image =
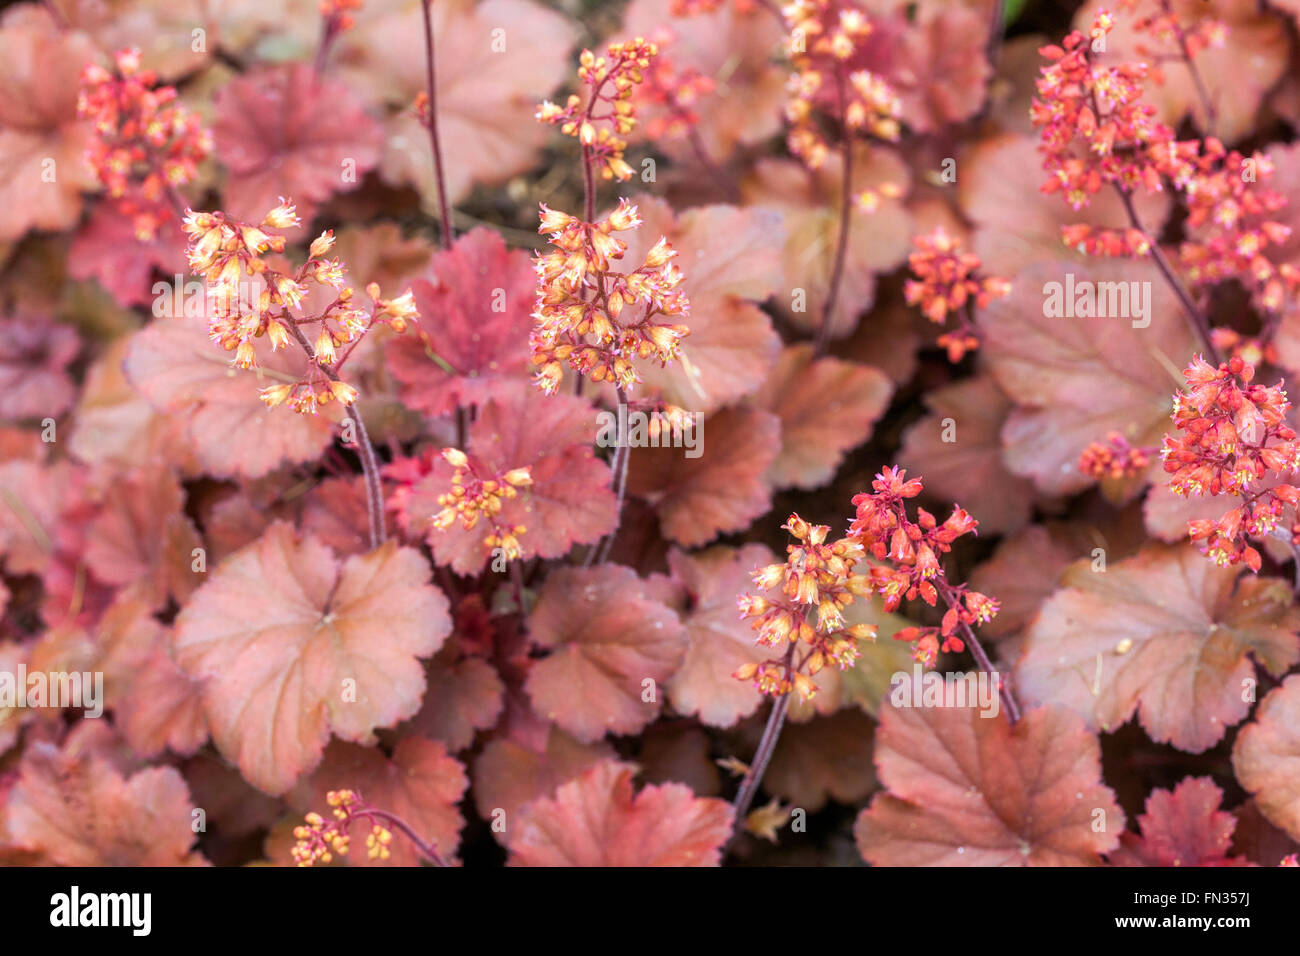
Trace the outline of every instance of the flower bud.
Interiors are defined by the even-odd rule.
[[[316,258],[322,256],[332,247],[335,241],[335,237],[332,230],[327,230],[312,242],[309,248],[309,257]]]

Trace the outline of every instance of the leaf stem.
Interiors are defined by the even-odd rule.
[[[431,150],[439,207],[441,244],[445,250],[452,246],[454,238],[451,207],[448,201],[437,117],[434,36],[430,7],[433,0],[421,0],[425,39],[426,93],[428,100],[428,114],[426,124],[430,137]]]

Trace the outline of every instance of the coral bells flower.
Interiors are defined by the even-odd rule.
[[[586,223],[568,214],[542,206],[540,232],[549,233],[554,251],[536,256],[535,267],[539,280],[532,338],[532,362],[539,367],[536,382],[546,393],[553,393],[561,381],[564,363],[596,383],[608,381],[626,390],[641,380],[633,364],[636,359],[654,359],[664,365],[677,357],[680,340],[690,332],[684,325],[656,320],[686,316],[690,304],[681,286],[684,277],[673,261],[677,253],[663,237],[649,250],[641,266],[632,272],[615,272],[611,264],[623,258],[627,244],[614,235],[641,224],[636,207],[621,199],[618,208],[597,223]]]
[[[787,84],[786,118],[790,124],[788,147],[812,169],[821,168],[830,149],[822,130],[822,116],[841,124],[847,134],[870,135],[888,141],[897,141],[900,131],[901,102],[885,81],[869,71],[852,69],[850,62],[874,28],[864,12],[845,0],[795,0],[782,9],[791,33],[791,52],[794,71]]]
[[[266,230],[284,230],[300,224],[293,204],[284,198],[256,225],[229,218],[223,213],[188,210],[182,227],[187,239],[187,257],[191,271],[204,277],[209,301],[209,336],[234,356],[232,364],[245,369],[257,367],[255,341],[264,335],[275,351],[296,339],[311,360],[307,376],[294,383],[269,386],[259,393],[268,408],[286,404],[299,413],[315,414],[320,405],[335,401],[348,406],[356,402],[357,389],[339,379],[339,370],[356,344],[378,324],[387,324],[400,334],[417,316],[410,290],[393,300],[383,300],[375,283],[366,288],[374,304],[368,312],[354,307],[354,290],[343,282],[346,269],[340,261],[323,258],[335,241],[332,232],[325,232],[311,243],[308,259],[291,274],[274,269],[264,257],[266,253],[283,253],[287,239]],[[328,289],[334,299],[321,313],[301,315],[301,308],[311,285]]]
[[[1190,282],[1199,286],[1237,277],[1249,288],[1257,306],[1277,314],[1285,302],[1300,293],[1300,270],[1289,264],[1275,265],[1266,255],[1266,251],[1287,243],[1292,230],[1274,217],[1289,204],[1284,195],[1263,185],[1274,173],[1274,165],[1267,155],[1257,152],[1249,157],[1226,149],[1217,139],[1208,138],[1199,154],[1188,155],[1174,173],[1184,185],[1188,210],[1187,225],[1189,237],[1178,250]]]
[[[651,107],[651,117],[646,121],[645,136],[652,140],[688,135],[701,120],[694,106],[703,98],[713,93],[715,89],[714,80],[693,67],[679,68],[660,55],[647,71],[640,95]]]
[[[1188,527],[1193,540],[1204,541],[1203,552],[1224,567],[1244,561],[1254,572],[1261,568],[1261,555],[1245,539],[1269,537],[1279,525],[1287,505],[1293,509],[1300,498],[1300,490],[1289,484],[1255,488],[1270,475],[1280,475],[1300,470],[1300,441],[1285,419],[1290,403],[1281,385],[1268,387],[1252,383],[1254,368],[1237,356],[1215,368],[1198,355],[1184,372],[1189,389],[1175,396],[1173,419],[1181,435],[1166,436],[1162,454],[1171,489],[1183,496],[1229,494],[1242,498],[1244,502],[1217,521],[1193,520]],[[1300,537],[1292,533],[1287,539],[1300,544]]]
[[[1189,63],[1193,57],[1207,48],[1224,46],[1229,29],[1223,21],[1206,17],[1189,26],[1184,25],[1170,0],[1159,0],[1159,9],[1135,19],[1132,26],[1134,33],[1152,38],[1157,42],[1154,46],[1144,42],[1137,44],[1136,53],[1154,63],[1150,76],[1158,84],[1165,82],[1158,63],[1166,60],[1179,59]],[[1139,8],[1139,0],[1118,0],[1119,10],[1131,11]]]
[[[370,822],[371,826],[367,838],[367,856],[371,859],[389,859],[393,833],[378,822],[372,822],[372,817],[377,811],[352,790],[328,791],[326,799],[332,810],[333,820],[328,821],[315,812],[306,813],[305,824],[294,828],[295,845],[291,849],[291,855],[299,867],[309,867],[318,862],[329,864],[336,856],[341,858],[348,855],[350,848],[349,828],[355,822]]]
[[[909,264],[914,277],[905,283],[905,297],[908,305],[919,305],[926,317],[937,324],[945,323],[950,313],[957,318],[958,328],[939,337],[938,344],[947,349],[950,361],[957,362],[969,351],[979,346],[973,319],[973,306],[985,307],[994,299],[1006,296],[1010,290],[1010,282],[998,277],[982,277],[978,274],[981,264],[979,257],[962,251],[959,243],[939,226],[930,235],[914,237],[915,250],[909,257]]]
[[[939,627],[909,627],[896,632],[895,639],[913,642],[915,659],[932,667],[940,651],[963,651],[963,636],[973,627],[991,620],[999,608],[997,601],[964,585],[949,584],[939,558],[960,536],[976,532],[978,522],[958,505],[942,525],[926,509],[918,507],[915,523],[908,515],[905,501],[920,494],[924,488],[919,478],[907,479],[904,469],[886,468],[873,479],[873,492],[861,493],[852,499],[857,511],[848,535],[880,563],[872,566],[870,574],[871,589],[882,595],[886,610],[895,611],[902,600],[922,600],[934,607],[941,597],[948,608]]]
[[[1149,454],[1151,449],[1134,447],[1119,432],[1109,432],[1106,437],[1106,443],[1093,442],[1081,454],[1078,465],[1080,472],[1098,480],[1131,478],[1143,474],[1150,463]]]
[[[638,123],[631,97],[635,87],[643,81],[644,73],[658,53],[657,45],[638,37],[630,42],[609,44],[605,56],[598,57],[589,50],[584,50],[580,58],[579,78],[584,88],[584,95],[570,95],[563,107],[548,101],[542,103],[535,116],[538,120],[559,127],[564,134],[579,139],[585,153],[595,160],[604,179],[627,180],[633,175],[633,169],[624,159],[628,136]]]
[[[131,217],[137,235],[143,242],[155,238],[162,223],[173,217],[171,191],[194,180],[198,166],[212,150],[211,133],[179,103],[174,86],[155,87],[157,79],[153,71],[141,70],[139,50],[125,50],[116,53],[114,72],[93,64],[83,70],[77,106],[79,116],[93,121],[95,135],[87,154],[89,164],[112,198],[118,201],[124,214]]]
[[[876,638],[876,627],[869,625],[846,626],[842,613],[857,597],[870,593],[869,579],[855,570],[863,555],[861,547],[846,537],[827,544],[828,526],[811,526],[794,513],[783,526],[797,541],[787,547],[787,561],[754,570],[753,581],[765,594],[746,594],[737,599],[742,618],[752,619],[751,627],[758,633],[757,643],[778,650],[781,656],[760,664],[748,663],[732,675],[741,680],[753,680],[764,694],[781,695],[797,690],[803,699],[810,699],[817,692],[813,678],[828,662],[842,670],[852,667],[859,655],[858,641]]]
[[[1088,37],[1078,31],[1071,32],[1059,46],[1044,46],[1039,52],[1053,63],[1043,68],[1037,86],[1039,96],[1031,105],[1032,122],[1041,129],[1040,149],[1049,178],[1042,188],[1045,193],[1060,192],[1075,210],[1082,208],[1105,185],[1115,184],[1128,193],[1139,186],[1154,192],[1162,189],[1161,172],[1174,136],[1172,129],[1154,119],[1155,108],[1141,101],[1149,67],[1141,63],[1102,67],[1090,57],[1095,43],[1104,49],[1104,38],[1113,27],[1113,19],[1104,9],[1097,14]]]
[[[452,489],[437,498],[442,510],[430,521],[435,528],[443,531],[457,521],[467,530],[475,529],[481,518],[490,528],[482,540],[487,549],[500,548],[507,561],[521,557],[519,538],[527,529],[523,525],[505,526],[498,520],[504,501],[516,497],[519,489],[532,486],[531,468],[523,467],[483,478],[463,450],[448,447],[442,453],[444,459],[453,466]]]

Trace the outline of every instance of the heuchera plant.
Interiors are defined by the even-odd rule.
[[[866,865],[1294,866],[1300,840],[1300,445],[1287,382],[1300,372],[1300,92],[1295,3],[1156,0],[1027,5],[981,0],[635,0],[574,6],[543,0],[329,0],[306,12],[124,0],[107,16],[95,4],[14,3],[0,18],[0,863],[19,865],[683,866],[840,862],[850,844]]]

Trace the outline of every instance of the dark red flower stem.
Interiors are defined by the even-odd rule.
[[[1150,248],[1151,256],[1166,283],[1174,293],[1193,328],[1201,339],[1208,356],[1216,365],[1222,360],[1213,341],[1208,321],[1192,300],[1190,295],[1178,279],[1170,263],[1155,238],[1144,227],[1133,203],[1131,195],[1116,183],[1114,187],[1124,207],[1131,226],[1145,236]]]
[[[409,839],[419,854],[429,861],[433,865],[439,867],[446,867],[450,865],[441,855],[432,841],[427,842],[408,824],[400,817],[382,810],[371,809],[356,815],[357,818],[368,817],[382,821],[396,829]]]
[[[963,621],[959,620],[958,625],[964,641],[970,649],[978,667],[997,681],[999,693],[1011,724],[1015,724],[1020,720],[1021,714],[1019,707],[1001,673],[996,670],[971,627]],[[960,599],[945,579],[940,578],[937,583],[937,590],[948,608],[956,608]]]
[[[429,134],[439,207],[441,244],[444,249],[451,248],[454,238],[451,207],[448,201],[437,117],[434,35],[430,7],[433,0],[421,0],[425,39],[426,93],[428,100],[428,112],[426,123]]]
[[[787,715],[791,696],[794,691],[779,695],[773,705],[753,759],[744,777],[734,802],[733,837],[743,831],[748,814],[776,747]],[[787,651],[784,663],[787,680],[793,668],[794,644]]]
[[[852,213],[852,181],[853,167],[851,138],[845,118],[847,108],[844,71],[842,66],[837,65],[835,78],[838,108],[842,126],[842,153],[843,157],[838,239],[822,319],[814,339],[814,356],[824,355],[829,344],[835,308],[837,303],[846,260]]]
[[[1169,17],[1182,58],[1186,65],[1206,115],[1206,133],[1210,136],[1216,136],[1217,118],[1217,110],[1214,104],[1188,46],[1185,32],[1174,11],[1170,0],[1159,0],[1162,11]]]
[[[599,543],[589,551],[584,562],[584,568],[607,560],[621,523],[621,517],[625,499],[630,456],[629,438],[626,432],[627,416],[620,414],[618,442],[611,465],[616,499],[615,525]],[[617,389],[617,401],[620,409],[627,405],[628,399],[624,390],[620,385]]]
[[[347,405],[345,414],[353,422],[358,455],[361,462],[366,485],[370,545],[373,550],[384,544],[387,539],[384,512],[384,501],[377,457],[361,416],[354,405]],[[286,324],[312,362],[316,362],[314,350],[299,326],[292,322]],[[339,377],[335,367],[316,363],[322,372],[332,381],[337,381]]]

